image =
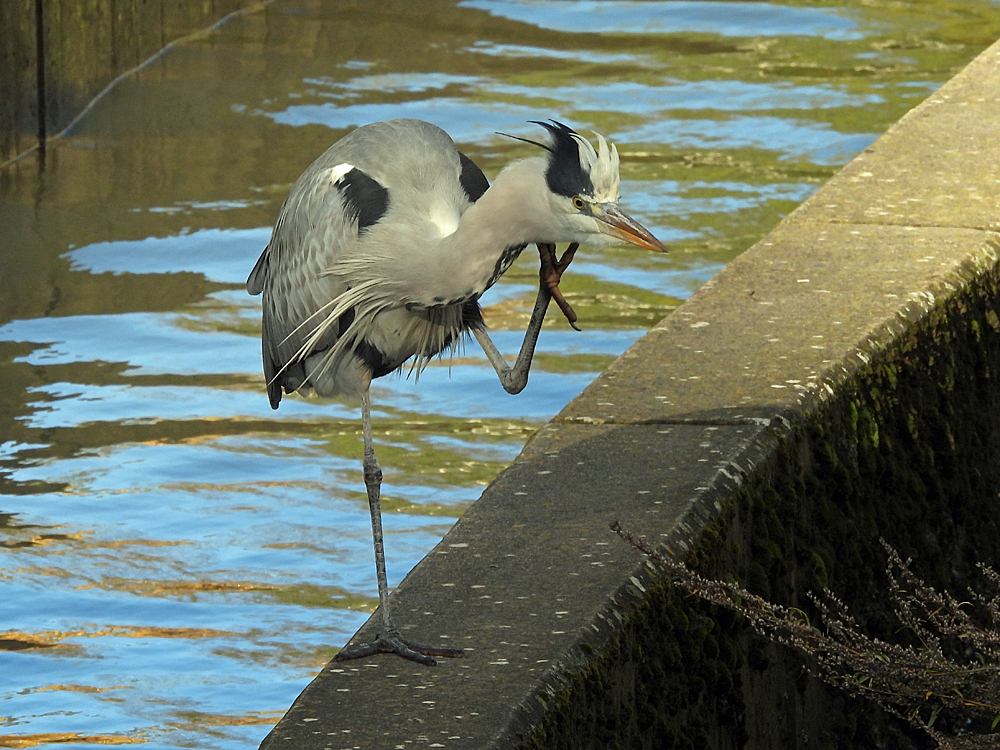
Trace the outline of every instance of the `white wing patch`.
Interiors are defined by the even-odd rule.
[[[355,168],[353,165],[345,162],[338,165],[328,170],[330,183],[335,185],[337,183],[348,173]]]

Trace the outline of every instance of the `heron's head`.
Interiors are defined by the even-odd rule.
[[[563,233],[561,240],[578,242],[594,247],[602,247],[624,241],[650,250],[665,252],[666,248],[652,234],[619,208],[620,192],[619,157],[614,145],[609,145],[603,136],[597,134],[598,146],[596,150],[589,141],[567,126],[554,120],[549,122],[534,122],[547,130],[550,136],[549,144],[527,141],[545,149],[548,153],[544,169],[544,177],[552,219]]]

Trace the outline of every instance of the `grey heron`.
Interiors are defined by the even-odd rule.
[[[262,351],[267,390],[272,408],[278,408],[283,393],[313,391],[322,396],[360,397],[364,446],[362,468],[370,509],[382,629],[374,643],[340,651],[338,661],[385,652],[433,666],[435,656],[460,657],[462,650],[423,645],[404,639],[390,616],[380,509],[381,472],[372,444],[369,387],[372,380],[397,370],[411,358],[416,373],[469,332],[477,339],[507,392],[519,393],[526,385],[533,353],[549,300],[555,298],[572,325],[576,317],[557,286],[579,243],[600,247],[623,241],[660,252],[666,249],[651,233],[619,209],[620,187],[618,151],[598,135],[598,147],[557,121],[535,123],[547,130],[548,143],[537,143],[546,153],[510,162],[490,185],[481,170],[437,126],[417,120],[402,119],[363,125],[336,142],[299,176],[282,206],[268,244],[248,278],[247,291],[253,295],[262,294]],[[504,273],[528,244],[537,244],[541,260],[540,283],[533,312],[515,363],[510,367],[488,336],[479,305],[480,296]],[[555,242],[573,243],[559,259],[555,255]]]

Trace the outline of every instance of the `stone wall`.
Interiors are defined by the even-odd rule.
[[[121,75],[141,65],[175,40],[212,26],[232,13],[261,4],[260,0],[4,0],[0,5],[0,114],[0,165],[41,144],[45,139],[61,133],[98,94]]]

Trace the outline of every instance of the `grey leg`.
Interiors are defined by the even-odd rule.
[[[380,493],[382,473],[375,456],[371,432],[370,403],[369,394],[366,390],[362,397],[362,421],[364,441],[363,469],[370,510],[379,599],[379,609],[382,621],[381,631],[373,643],[349,649],[345,649],[336,655],[335,660],[339,661],[370,656],[379,653],[393,653],[406,659],[430,666],[437,665],[434,656],[449,657],[460,657],[464,654],[461,649],[435,647],[413,642],[402,638],[398,629],[392,621],[390,612],[380,507]]]
[[[534,308],[518,356],[513,367],[509,366],[484,329],[474,329],[473,332],[498,376],[503,387],[509,393],[517,395],[526,385],[534,351],[550,298],[548,290],[544,285],[540,285]]]
[[[577,330],[575,313],[564,299],[558,288],[558,281],[572,259],[578,245],[573,242],[558,261],[554,258],[555,245],[538,244],[541,260],[539,292],[514,366],[509,366],[484,329],[475,329],[473,332],[498,376],[503,387],[508,393],[517,394],[526,386],[533,355],[550,299],[555,298],[571,326]]]

